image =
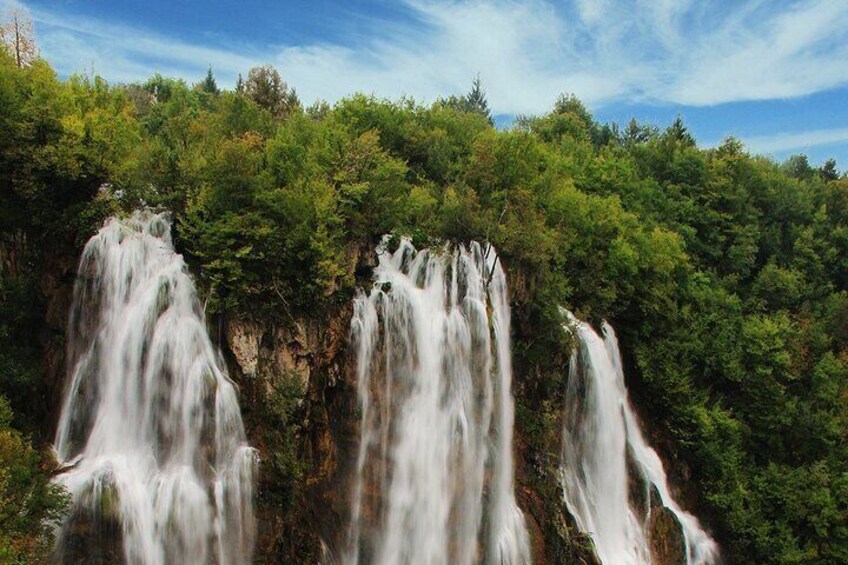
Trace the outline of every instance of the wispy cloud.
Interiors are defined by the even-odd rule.
[[[792,152],[804,152],[815,147],[844,143],[848,142],[848,128],[835,128],[796,132],[784,132],[771,135],[744,137],[742,139],[748,149],[754,153],[780,155]]]
[[[239,48],[238,52],[215,45],[200,45],[105,20],[91,20],[49,10],[33,10],[44,55],[63,73],[86,70],[93,64],[96,72],[116,81],[140,80],[155,72],[199,79],[210,62],[223,83],[232,85],[237,74],[260,62],[274,62],[307,102],[318,97],[332,101],[357,90],[394,98],[406,94],[425,101],[466,90],[473,75],[481,72],[494,112],[508,114],[544,112],[561,92],[573,92],[593,106],[619,101],[699,105],[800,96],[848,84],[848,3],[843,0],[741,1],[649,0],[572,0],[568,2],[496,0],[403,0],[410,18],[388,23],[383,19],[357,20],[357,26],[370,26],[364,33],[340,27],[338,40],[279,47],[270,45]]]
[[[207,65],[213,64],[225,79],[234,83],[238,72],[244,71],[260,62],[262,58],[233,52],[219,48],[189,43],[144,30],[103,20],[97,20],[81,17],[69,17],[42,10],[31,10],[31,15],[36,25],[38,42],[44,56],[61,72],[65,74],[96,72],[113,81],[128,82],[146,79],[156,72],[166,75],[187,78],[202,78]]]
[[[785,10],[773,11],[773,3],[749,2],[738,18],[730,19],[714,33],[696,40],[692,53],[684,63],[681,76],[670,92],[670,99],[680,103],[696,105],[742,100],[786,98],[809,94],[844,84],[848,78],[848,67],[843,63],[848,55],[848,3],[840,0],[813,0],[795,3]]]

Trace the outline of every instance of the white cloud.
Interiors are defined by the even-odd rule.
[[[493,111],[506,114],[545,112],[560,93],[572,92],[593,106],[615,101],[711,105],[725,102],[801,96],[848,83],[848,2],[841,0],[798,0],[780,3],[763,0],[743,0],[724,3],[688,0],[575,0],[554,4],[552,0],[448,0],[404,0],[412,22],[365,21],[367,33],[357,33],[357,42],[349,42],[354,30],[340,28],[337,43],[316,43],[285,47],[242,47],[241,53],[215,46],[197,45],[144,30],[41,10],[33,10],[44,55],[63,73],[86,70],[93,64],[96,71],[115,81],[141,80],[156,71],[199,81],[210,62],[222,83],[232,85],[237,73],[263,62],[274,62],[307,102],[319,97],[334,100],[359,90],[395,99],[405,94],[424,101],[467,90],[474,74],[481,73]]]
[[[37,40],[42,54],[61,73],[66,74],[95,72],[112,81],[125,82],[144,80],[155,73],[200,81],[205,74],[208,65],[212,64],[216,72],[225,82],[235,84],[237,74],[265,61],[258,55],[242,54],[220,48],[193,44],[140,29],[103,20],[66,16],[39,9],[30,9],[29,12],[35,23]],[[0,0],[10,6],[22,6],[17,0]]]
[[[681,104],[705,105],[738,100],[751,100],[795,97],[835,87],[848,81],[848,68],[843,63],[848,53],[848,1],[817,0],[797,3],[786,11],[769,14],[770,5],[748,5],[753,9],[747,18],[730,21],[715,34],[696,41],[692,55],[687,61],[681,79],[671,90],[670,100]]]
[[[848,128],[834,128],[799,132],[784,132],[772,135],[745,137],[741,138],[750,152],[761,154],[783,154],[789,152],[802,152],[814,147],[848,142]]]

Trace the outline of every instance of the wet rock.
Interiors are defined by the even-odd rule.
[[[634,456],[632,446],[628,445],[626,449],[626,459],[628,483],[628,497],[630,505],[639,517],[643,519],[648,516],[649,509],[656,504],[655,497],[659,498],[655,487],[651,486],[649,493],[648,482]]]
[[[651,511],[647,525],[648,540],[652,558],[652,564],[657,565],[686,565],[686,552],[684,535],[681,524],[670,510],[664,506],[655,506]]]
[[[116,565],[126,563],[123,549],[124,527],[120,517],[118,494],[113,485],[106,485],[99,499],[93,504],[77,504],[71,509],[69,518],[63,530],[61,543],[57,545],[54,561],[59,564],[72,564],[83,563]]]

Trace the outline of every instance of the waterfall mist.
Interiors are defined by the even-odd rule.
[[[679,551],[689,565],[705,565],[718,562],[718,547],[694,516],[682,510],[671,494],[661,460],[642,435],[638,419],[628,398],[616,335],[609,324],[603,323],[603,339],[588,325],[566,312],[578,342],[576,351],[572,354],[565,402],[562,477],[565,501],[580,530],[590,535],[598,555],[604,565],[650,564],[655,561],[651,548],[651,520],[668,511],[680,526],[683,544]]]
[[[524,517],[515,501],[512,447],[514,409],[511,391],[510,317],[505,276],[494,250],[475,243],[450,249],[417,251],[407,239],[393,252],[388,251],[388,239],[378,248],[379,262],[372,291],[355,298],[351,334],[357,357],[358,390],[361,414],[361,440],[357,461],[346,563],[413,564],[530,563],[530,548]]]
[[[109,558],[137,564],[194,563],[238,564],[251,562],[254,541],[253,476],[257,458],[254,450],[247,445],[234,385],[228,378],[222,360],[207,335],[202,309],[182,258],[173,250],[168,216],[139,211],[126,220],[111,219],[85,246],[78,272],[68,330],[68,380],[54,447],[64,471],[56,478],[72,495],[71,513],[58,534],[57,560],[72,562],[76,551],[93,559],[112,548]]]

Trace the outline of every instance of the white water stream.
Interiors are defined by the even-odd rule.
[[[681,509],[671,494],[661,460],[642,435],[638,419],[628,398],[617,339],[612,326],[603,323],[603,339],[588,325],[566,312],[579,343],[571,359],[565,403],[566,409],[564,426],[562,478],[566,503],[580,530],[590,535],[603,565],[652,564],[648,525],[652,510],[652,490],[662,506],[670,510],[682,527],[687,565],[704,565],[717,562],[718,547],[694,516]],[[628,466],[628,454],[632,462]]]
[[[73,496],[70,518],[58,535],[57,556],[60,561],[74,519],[87,515],[97,529],[99,523],[119,524],[118,542],[127,563],[149,565],[166,564],[247,564],[252,558],[254,536],[253,477],[257,454],[247,445],[235,389],[207,334],[202,309],[182,257],[173,251],[168,216],[139,212],[125,220],[112,219],[87,243],[80,263],[68,333],[68,381],[55,443],[56,454],[66,469],[57,479]]]
[[[405,239],[393,254],[380,245],[375,285],[369,295],[361,294],[355,299],[351,333],[357,352],[357,371],[361,417],[361,442],[358,456],[346,563],[461,565],[472,563],[521,564],[530,562],[528,534],[514,495],[512,440],[514,409],[511,391],[510,317],[505,276],[493,249],[486,252],[476,243],[452,250],[418,251]]]

